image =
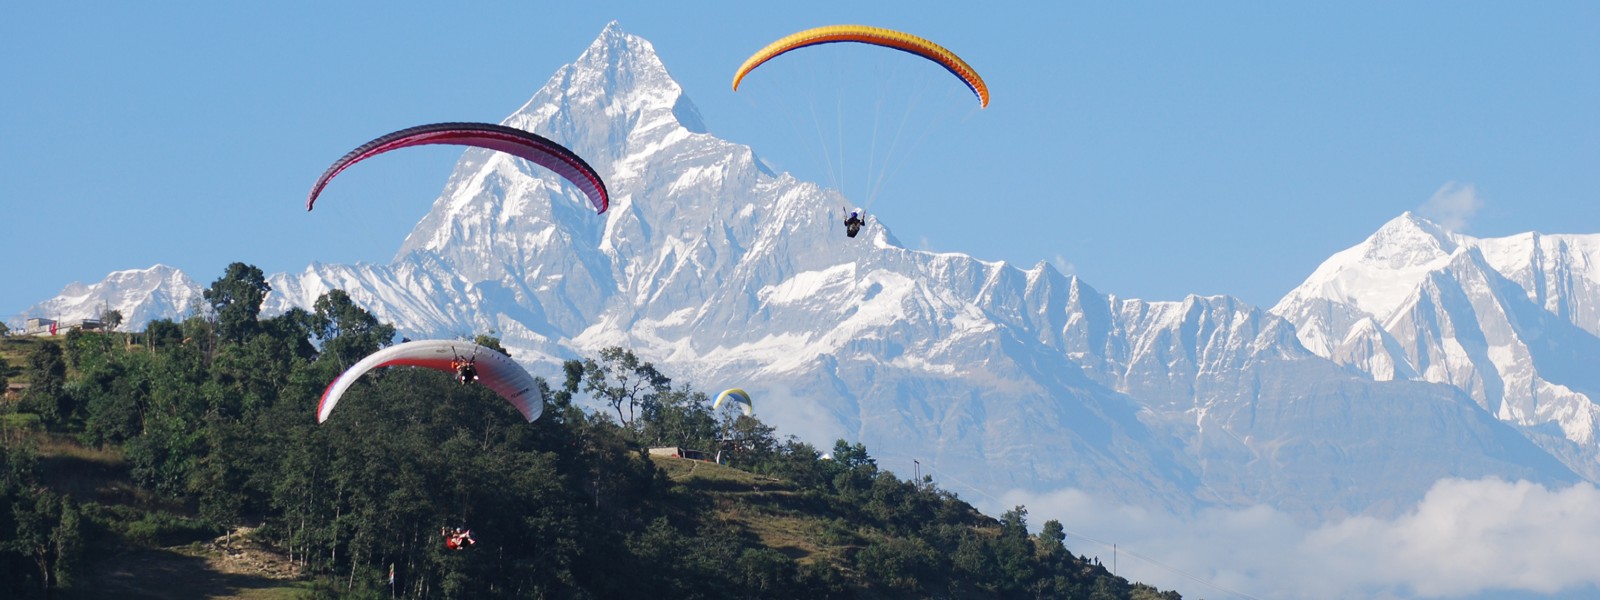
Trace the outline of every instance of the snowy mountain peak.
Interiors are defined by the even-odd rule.
[[[598,277],[608,258],[593,255],[593,248],[610,248],[636,205],[633,193],[642,177],[649,183],[656,175],[644,166],[645,159],[689,138],[706,137],[700,116],[647,40],[627,33],[612,21],[575,61],[560,68],[531,99],[502,123],[536,133],[568,146],[598,171],[611,193],[612,208],[598,219],[574,188],[555,174],[506,155],[480,150],[467,151],[433,208],[406,239],[395,259],[401,262],[416,253],[431,253],[457,268],[467,281],[497,280],[512,276],[526,283],[527,273],[517,267],[533,255],[566,254],[562,262],[581,263]],[[593,294],[606,294],[602,285],[589,285]]]
[[[1460,247],[1461,237],[1424,218],[1419,217],[1408,211],[1387,223],[1358,247],[1363,248],[1362,262],[1384,265],[1393,269],[1433,265],[1441,258],[1450,256]]]
[[[627,153],[630,143],[680,130],[702,134],[706,130],[698,111],[686,98],[681,87],[672,77],[648,40],[624,32],[613,20],[575,61],[559,69],[527,103],[504,121],[506,125],[536,132],[566,144],[607,176],[609,161]]]
[[[1362,243],[1334,255],[1271,310],[1295,324],[1300,341],[1314,352],[1380,380],[1417,379],[1448,384],[1465,392],[1496,418],[1530,429],[1530,436],[1578,472],[1594,475],[1600,450],[1593,442],[1600,436],[1600,373],[1579,358],[1600,352],[1600,236],[1526,233],[1500,238],[1480,239],[1449,232],[1408,212],[1386,224]]]
[[[1470,245],[1472,238],[1452,233],[1425,219],[1407,212],[1385,224],[1361,243],[1335,254],[1320,265],[1305,282],[1285,296],[1271,311],[1288,319],[1297,325],[1299,338],[1306,347],[1321,356],[1330,357],[1347,330],[1368,316],[1385,317],[1403,305],[1427,274],[1446,266],[1463,245]]]
[[[654,47],[649,41],[624,31],[618,21],[613,20],[606,25],[595,39],[574,64],[582,68],[598,68],[613,70],[639,69],[643,67],[664,72],[665,68],[655,52]]]
[[[115,271],[98,283],[87,285],[77,282],[68,284],[58,296],[27,309],[23,314],[23,318],[42,317],[69,323],[100,317],[103,310],[114,309],[123,313],[123,328],[138,330],[151,320],[181,315],[201,299],[201,287],[177,268],[159,264],[149,268]],[[21,323],[10,323],[14,327],[20,327]]]

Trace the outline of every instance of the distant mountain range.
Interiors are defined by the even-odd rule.
[[[1450,232],[1408,213],[1386,224],[1369,239],[1328,259],[1301,285],[1284,297],[1271,311],[1294,323],[1299,340],[1316,354],[1380,380],[1419,380],[1447,384],[1468,393],[1481,408],[1517,428],[1589,481],[1600,477],[1600,348],[1600,235],[1549,235],[1530,233],[1495,239],[1478,239]]]
[[[613,345],[631,347],[675,377],[705,388],[742,387],[754,396],[758,415],[784,433],[828,447],[836,437],[865,443],[883,466],[907,474],[914,458],[960,494],[1073,487],[1131,503],[1177,510],[1264,503],[1303,517],[1391,513],[1413,504],[1440,478],[1494,476],[1553,484],[1600,479],[1596,400],[1600,383],[1600,235],[1525,235],[1481,240],[1447,232],[1408,213],[1387,224],[1368,240],[1331,258],[1269,312],[1223,295],[1157,303],[1108,295],[1041,262],[1029,268],[905,248],[881,221],[847,241],[832,211],[845,202],[836,192],[764,168],[752,149],[713,137],[648,42],[612,25],[503,123],[559,140],[587,159],[607,179],[613,208],[598,217],[579,193],[550,172],[500,153],[466,151],[432,208],[386,265],[312,265],[300,273],[271,275],[266,311],[273,315],[337,287],[412,338],[493,332],[531,369],[554,376],[556,363]],[[121,271],[92,286],[73,285],[25,314],[65,318],[95,316],[105,305],[122,311],[129,326],[185,313],[201,286],[173,268],[158,266],[144,271]],[[337,202],[337,182],[322,202]]]

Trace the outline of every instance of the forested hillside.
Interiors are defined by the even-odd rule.
[[[329,382],[360,358],[391,343],[396,333],[335,289],[304,310],[262,319],[260,305],[269,288],[259,269],[236,262],[205,291],[206,305],[184,321],[153,321],[140,334],[75,332],[52,339],[0,339],[0,379],[27,383],[26,389],[7,398],[0,419],[0,597],[92,597],[129,550],[186,544],[248,527],[251,540],[273,550],[306,580],[298,593],[315,597],[760,598],[1179,598],[1120,578],[1066,547],[1061,523],[1049,522],[1031,536],[1022,506],[992,519],[929,481],[905,481],[877,467],[866,447],[840,442],[826,451],[775,436],[772,428],[728,408],[715,412],[707,395],[617,347],[566,365],[563,382],[538,382],[545,414],[531,424],[492,391],[431,370],[395,367],[368,374],[349,391],[324,425],[314,420],[318,399]],[[703,450],[724,464],[648,456],[654,445]],[[441,531],[470,528],[476,543],[456,552],[445,548]],[[474,341],[498,349],[491,334]]]

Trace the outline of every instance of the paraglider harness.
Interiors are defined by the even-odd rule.
[[[477,381],[478,377],[477,370],[475,364],[476,350],[475,348],[473,355],[464,359],[458,356],[454,357],[452,361],[452,368],[455,372],[458,380],[463,385]]]
[[[453,531],[448,528],[441,528],[441,534],[445,539],[445,545],[447,549],[452,550],[459,551],[476,543],[471,534],[471,530],[457,527]]]
[[[859,217],[857,211],[851,211],[848,218],[845,219],[844,223],[848,237],[852,238],[856,237],[864,223],[863,219]]]

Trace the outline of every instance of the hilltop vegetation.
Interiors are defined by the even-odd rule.
[[[490,390],[423,369],[393,368],[370,374],[350,390],[326,424],[315,424],[316,403],[326,384],[361,357],[390,343],[395,331],[333,290],[311,309],[260,319],[260,304],[269,289],[258,268],[236,263],[205,292],[209,310],[179,322],[153,321],[139,334],[72,332],[53,343],[25,342],[26,358],[15,370],[31,384],[21,398],[6,404],[0,464],[0,588],[3,597],[93,597],[107,572],[136,549],[180,546],[250,526],[250,541],[273,550],[307,582],[297,593],[309,597],[780,598],[1180,598],[1120,579],[1065,547],[1061,524],[1050,522],[1031,536],[1022,506],[993,519],[927,481],[906,481],[878,468],[865,446],[836,443],[829,459],[809,444],[779,438],[756,418],[713,412],[706,394],[674,381],[625,349],[611,348],[590,360],[568,362],[560,385],[538,382],[547,410],[531,425]],[[726,465],[647,455],[650,446],[674,446],[720,452]],[[478,543],[460,552],[444,549],[441,528],[470,527]],[[20,347],[17,340],[0,340],[0,357]],[[579,406],[586,397],[606,408],[591,412]]]

